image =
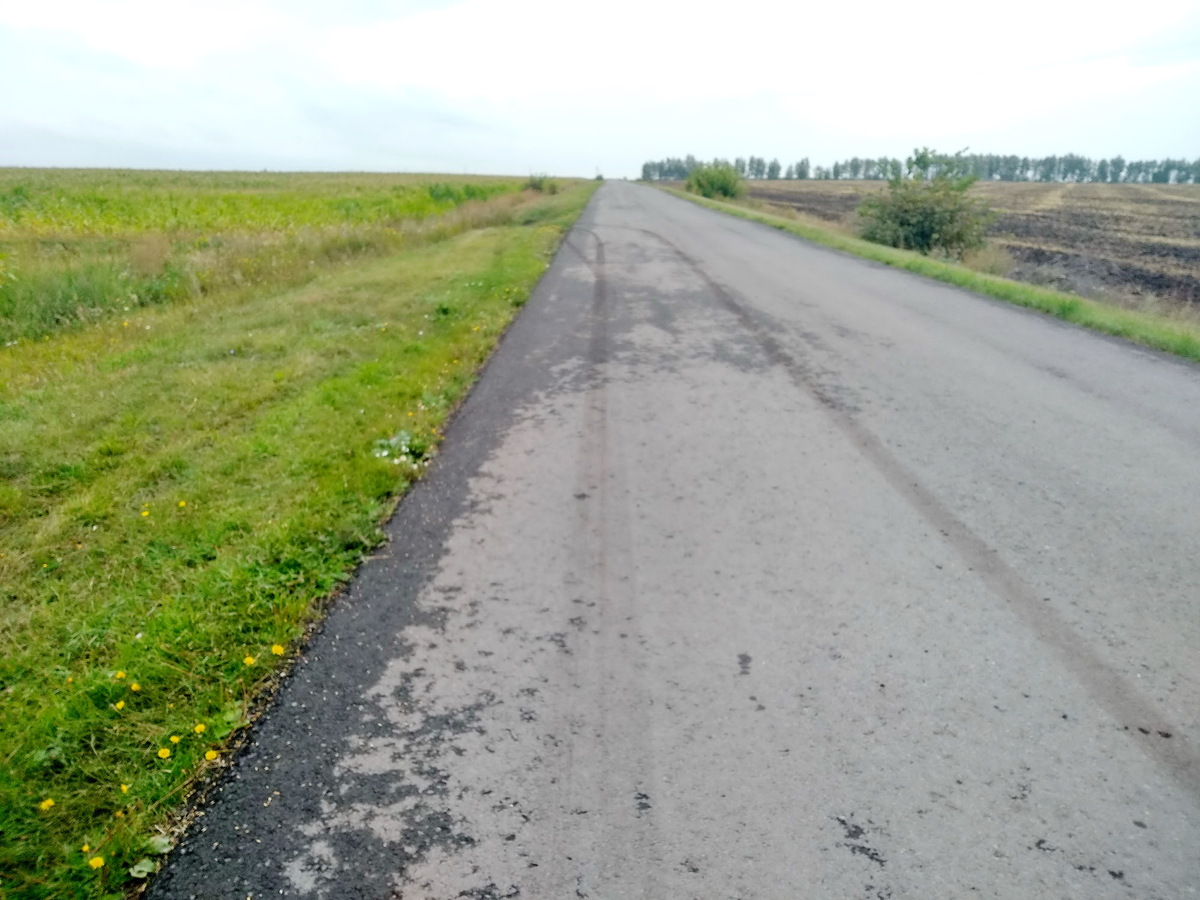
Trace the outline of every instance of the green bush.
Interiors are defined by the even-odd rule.
[[[726,165],[702,165],[692,169],[687,178],[686,187],[688,191],[710,199],[721,198],[736,198],[742,194],[744,187],[740,177],[733,167]]]
[[[887,190],[867,198],[857,209],[862,221],[861,236],[868,241],[927,254],[937,252],[959,258],[965,251],[982,247],[994,214],[978,201],[968,197],[967,191],[976,178],[966,172],[966,166],[961,153],[950,156],[939,155],[928,149],[922,149],[907,160],[905,173],[889,181]]]

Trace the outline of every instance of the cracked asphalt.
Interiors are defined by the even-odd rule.
[[[442,455],[388,524],[390,539],[334,607],[221,788],[148,891],[151,898],[474,898],[698,898],[1181,898],[1200,892],[1200,371],[1195,366],[916,277],[842,255],[634,184],[608,183],[598,192],[448,431]]]

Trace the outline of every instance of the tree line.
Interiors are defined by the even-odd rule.
[[[991,154],[962,154],[957,157],[967,172],[979,180],[992,181],[1134,183],[1200,183],[1200,159],[1126,160],[1122,157],[1095,159],[1074,154],[1038,158]],[[689,155],[683,158],[672,158],[644,163],[642,169],[643,180],[686,180],[694,170],[706,165],[731,167],[742,178],[761,180],[888,180],[900,177],[906,165],[899,159],[887,157],[869,158],[855,157],[826,166],[812,166],[808,158],[784,165],[779,160],[750,156],[733,160],[715,159],[709,164]]]

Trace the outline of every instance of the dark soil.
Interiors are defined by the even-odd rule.
[[[993,240],[1014,258],[1013,278],[1096,297],[1137,302],[1150,296],[1200,309],[1200,185],[1081,185],[986,183],[972,189],[999,213],[990,233]],[[823,221],[854,229],[856,208],[865,195],[884,186],[877,182],[809,182],[750,183],[749,194],[752,198],[788,208]]]

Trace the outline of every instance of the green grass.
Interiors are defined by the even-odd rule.
[[[57,237],[66,234],[123,235],[131,232],[279,230],[334,225],[391,222],[437,214],[469,200],[483,200],[517,186],[517,180],[498,178],[451,178],[411,175],[150,172],[129,170],[0,169],[0,235],[13,232]]]
[[[249,290],[301,283],[327,265],[346,259],[392,252],[420,237],[423,225],[453,210],[472,209],[521,188],[515,179],[377,175],[304,175],[0,169],[0,345],[37,338],[136,308],[235,289]]]
[[[198,777],[222,764],[222,753],[326,600],[381,537],[380,524],[435,450],[443,422],[546,267],[565,229],[582,209],[595,184],[575,182],[554,196],[528,195],[472,222],[427,229],[423,242],[351,266],[335,265],[289,289],[232,290],[195,295],[0,349],[0,804],[0,897],[71,898],[119,896],[155,865],[169,841],[171,816]]]
[[[1194,361],[1200,361],[1200,326],[1191,321],[1108,305],[1071,294],[1030,285],[973,270],[961,265],[869,242],[827,229],[724,202],[710,200],[670,188],[661,188],[672,194],[703,206],[791,233],[815,243],[951,284],[991,297],[1050,314],[1062,320],[1126,339]]]

